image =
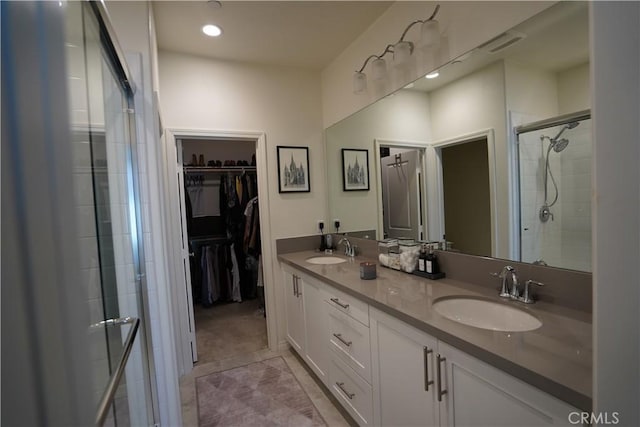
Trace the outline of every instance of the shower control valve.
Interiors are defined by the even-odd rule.
[[[553,212],[552,214],[548,205],[543,205],[540,209],[539,213],[539,217],[541,221],[541,222],[546,223],[550,217],[553,222],[554,218]]]

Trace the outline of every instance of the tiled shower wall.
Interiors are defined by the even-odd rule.
[[[541,136],[555,137],[563,126],[558,126],[519,135],[520,178],[521,246],[521,260],[526,263],[544,259],[547,265],[583,271],[591,271],[591,120],[583,120],[578,127],[564,132],[561,137],[569,139],[569,144],[566,149],[559,153],[551,151],[549,165],[557,184],[559,193],[557,202],[551,209],[554,218],[544,223],[539,219],[539,211],[544,202],[544,187],[545,157],[549,140],[541,141]],[[555,193],[550,177],[548,183],[548,202],[552,203]]]

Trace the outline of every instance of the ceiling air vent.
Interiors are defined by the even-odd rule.
[[[512,31],[508,31],[504,33],[485,43],[478,48],[492,54],[496,53],[520,41],[526,37],[526,34],[518,32]]]

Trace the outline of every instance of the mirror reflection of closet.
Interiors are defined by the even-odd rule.
[[[267,347],[265,311],[260,260],[261,246],[257,198],[258,194],[255,157],[255,141],[232,140],[183,139],[177,144],[182,167],[181,192],[183,223],[187,236],[186,243],[189,249],[189,266],[185,265],[185,275],[190,279],[197,343],[197,361],[201,363],[213,361],[259,350]]]

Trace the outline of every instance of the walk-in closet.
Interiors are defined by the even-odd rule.
[[[188,272],[192,297],[197,349],[194,361],[205,363],[256,351],[267,347],[266,313],[264,301],[257,177],[256,173],[255,140],[181,139],[177,145],[182,166],[181,175],[181,193],[183,224],[186,229],[189,252]]]

